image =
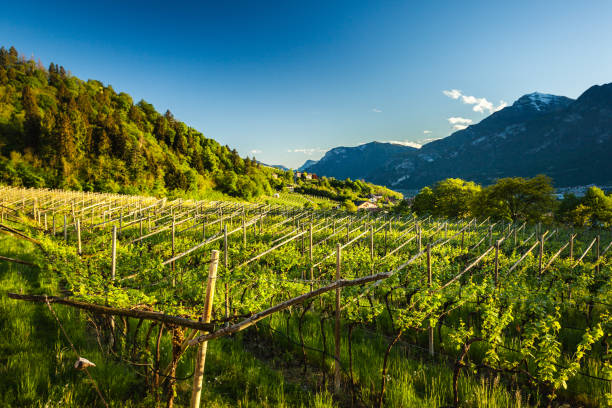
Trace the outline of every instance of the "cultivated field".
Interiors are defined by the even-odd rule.
[[[159,199],[148,197],[0,187],[1,221],[0,252],[0,405],[7,406],[198,406],[269,406],[508,407],[531,406],[605,406],[612,402],[612,308],[612,232],[596,230],[573,230],[555,225],[533,225],[490,220],[441,220],[375,213],[306,210],[292,205]],[[82,371],[72,368],[79,355],[97,364]]]

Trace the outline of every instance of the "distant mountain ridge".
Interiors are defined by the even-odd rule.
[[[445,138],[431,142],[418,149],[387,143],[370,143],[355,147],[343,147],[332,149],[319,161],[309,166],[309,171],[321,175],[339,178],[360,178],[396,189],[417,189],[449,177],[457,177],[485,184],[493,183],[497,178],[516,176],[530,177],[539,174],[545,174],[553,178],[555,185],[561,187],[594,183],[605,184],[612,182],[612,84],[592,86],[577,99],[535,92],[522,96],[511,105],[487,117],[477,124],[456,132]]]

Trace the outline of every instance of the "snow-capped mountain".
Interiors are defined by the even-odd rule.
[[[385,143],[373,144],[379,152],[390,152],[375,155],[362,153],[370,151],[369,147],[338,148],[330,150],[323,159],[309,167],[310,172],[340,178],[362,178],[373,183],[386,185],[392,188],[408,190],[417,189],[448,177],[457,177],[485,184],[493,183],[496,178],[516,176],[530,177],[539,174],[545,174],[552,177],[556,186],[582,185],[591,183],[612,184],[612,84],[590,87],[576,100],[565,97],[535,92],[521,97],[510,106],[494,113],[477,124],[456,132],[445,138],[428,143],[418,149]]]

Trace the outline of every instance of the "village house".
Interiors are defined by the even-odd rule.
[[[370,201],[355,201],[354,203],[356,206],[358,211],[359,210],[376,211],[380,208],[374,203]]]

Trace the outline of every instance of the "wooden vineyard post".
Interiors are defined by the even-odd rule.
[[[543,255],[544,251],[544,234],[540,235],[539,255],[539,274],[543,273],[542,272]]]
[[[120,238],[122,233],[123,217],[123,208],[121,208],[120,216],[119,221],[118,235]]]
[[[202,225],[202,241],[205,241],[206,239],[206,230],[207,216],[205,216]]]
[[[311,291],[313,287],[314,276],[313,259],[313,226],[311,222],[309,230],[309,254],[310,270],[310,274],[309,278],[311,282]]]
[[[492,234],[493,226],[491,225],[489,225],[488,237],[489,241],[489,247],[492,246]]]
[[[65,242],[68,242],[68,238],[67,223],[67,217],[65,213],[64,216],[64,226],[63,224],[64,232],[64,238]]]
[[[244,210],[243,208],[242,220],[242,224],[243,240],[243,245],[245,249],[246,247],[247,237],[247,233],[245,219]]]
[[[194,373],[194,377],[191,397],[190,408],[199,408],[201,397],[205,363],[207,348],[207,342],[202,342],[198,347],[196,358],[196,365]],[[217,269],[219,257],[219,250],[213,250],[209,267],[209,273],[207,285],[204,309],[202,317],[202,321],[206,323],[210,323],[217,275]]]
[[[422,235],[421,228],[419,223],[417,223],[416,226],[417,226],[418,240],[418,252],[419,254],[422,250]]]
[[[373,265],[374,259],[374,229],[372,225],[370,225],[370,251],[371,261]]]
[[[226,223],[223,230],[224,232],[223,247],[224,259],[223,263],[225,276],[227,277],[228,272],[228,242],[227,223]],[[227,281],[224,286],[225,292],[225,318],[228,319],[229,317],[229,287]],[[229,325],[229,322],[226,323]]]
[[[495,253],[495,270],[494,268],[495,274],[495,285],[496,289],[498,287],[499,277],[499,256],[500,240],[496,240]]]
[[[52,234],[55,238],[56,232],[56,224],[55,220],[56,220],[55,216],[55,212],[53,212],[52,219]]]
[[[47,211],[46,213],[45,211],[44,216],[44,229],[46,233],[48,230]]]
[[[517,243],[517,228],[515,225],[514,232],[514,241],[513,246],[516,247]]]
[[[431,287],[433,282],[432,276],[431,257],[431,245],[432,244],[428,243],[426,248],[427,252],[427,265],[428,283],[428,287],[432,288]],[[428,329],[428,343],[429,355],[433,357],[434,355],[434,328],[430,326]]]
[[[117,226],[113,224],[112,239],[112,255],[111,274],[111,278],[114,282],[115,279],[116,273],[116,252],[117,230]]]
[[[81,219],[77,219],[76,222],[77,241],[78,243],[78,254],[81,255],[82,253],[81,235],[80,220]]]
[[[172,238],[171,246],[172,244],[172,258],[174,258],[175,254],[175,226],[176,224],[175,219],[175,215],[173,214],[172,226],[171,230]],[[172,261],[172,285],[174,288],[176,284],[175,269],[175,263],[176,262]]]
[[[569,250],[570,254],[569,255],[570,261],[573,261],[573,257],[574,243],[575,234],[570,233],[570,245]]]
[[[461,242],[460,249],[463,250],[464,246],[464,237],[465,231],[462,231],[461,234]]]
[[[598,262],[600,258],[600,235],[597,235],[596,238],[596,260],[595,258],[596,266],[596,272],[599,273],[600,271],[600,266]]]
[[[334,390],[337,395],[340,391],[340,382],[341,384],[340,371],[340,302],[341,290],[338,286],[336,289],[336,300],[335,323],[335,351],[334,374]],[[336,270],[336,276],[335,274],[336,281],[340,280],[341,264],[341,244],[337,243]]]

